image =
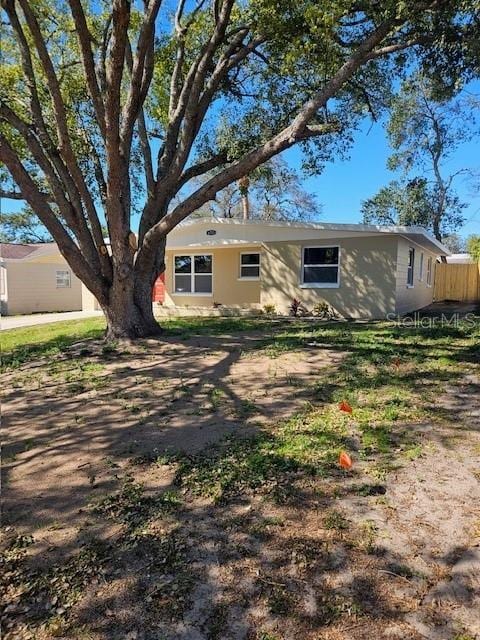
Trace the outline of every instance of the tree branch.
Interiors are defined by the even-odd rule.
[[[203,175],[209,171],[218,167],[227,162],[227,154],[223,152],[218,154],[217,154],[208,159],[190,167],[184,171],[178,182],[178,187],[177,192],[189,181],[194,178]]]
[[[155,28],[155,21],[163,0],[150,0],[147,6],[147,12],[141,27],[136,50],[132,65],[130,86],[122,114],[122,121],[121,142],[124,155],[129,155],[130,146],[133,133],[134,124],[137,119],[139,111],[143,104],[150,84],[153,72],[153,52]]]
[[[25,199],[41,220],[56,241],[61,252],[76,274],[88,287],[92,291],[99,301],[105,303],[107,299],[106,286],[98,280],[98,276],[84,257],[79,249],[55,215],[44,196],[40,191],[21,162],[5,137],[0,133],[0,159],[7,167],[13,178],[23,194]]]
[[[5,190],[4,189],[0,189],[0,198],[8,199],[13,200],[23,200],[25,199],[22,193],[21,192]],[[45,196],[47,195],[45,194],[41,194]]]
[[[89,91],[94,107],[101,133],[104,139],[106,134],[105,130],[106,126],[105,121],[105,107],[101,93],[95,69],[94,57],[91,47],[91,37],[80,0],[69,0],[69,3],[76,28],[77,35],[80,45],[82,61]]]
[[[316,92],[305,104],[291,123],[270,140],[251,151],[211,179],[153,226],[145,235],[137,260],[141,264],[154,251],[155,243],[192,212],[213,198],[217,192],[232,182],[242,177],[261,164],[290,147],[298,141],[313,136],[332,132],[332,124],[326,129],[316,129],[307,125],[326,103],[354,74],[368,58],[369,54],[400,23],[394,18],[386,20],[370,34],[320,91]]]
[[[121,261],[127,255],[131,197],[128,164],[121,151],[120,128],[120,121],[121,105],[120,100],[122,79],[123,75],[130,17],[130,2],[126,0],[113,0],[111,45],[106,68],[106,152],[108,176],[107,193],[107,221],[111,241],[115,252]]]
[[[153,170],[152,156],[151,147],[149,142],[148,135],[143,107],[140,107],[137,119],[138,132],[140,140],[140,144],[142,151],[145,176],[148,198],[153,197],[155,189],[155,180]],[[130,42],[127,38],[126,55],[127,65],[131,74],[133,69],[133,60]]]
[[[93,200],[85,182],[83,174],[79,166],[72,147],[68,128],[66,111],[57,76],[38,22],[27,0],[19,0],[20,4],[33,39],[44,71],[47,79],[47,83],[53,102],[57,132],[60,143],[60,152],[68,169],[72,176],[79,194],[84,203],[96,247],[98,252],[95,261],[103,270],[105,276],[111,274],[111,262],[108,255],[100,251],[104,245],[100,222],[98,218]],[[83,217],[83,207],[77,210],[78,224],[86,241],[90,233]]]

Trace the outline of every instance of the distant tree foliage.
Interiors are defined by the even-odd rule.
[[[284,159],[276,158],[260,167],[249,176],[250,182],[248,193],[251,219],[293,221],[309,221],[317,219],[321,214],[322,209],[315,194],[309,192],[303,188],[301,177],[298,172],[288,166]],[[241,189],[238,182],[230,185],[217,194],[216,200],[198,211],[197,215],[213,215],[224,218],[243,218]]]
[[[466,248],[467,246],[465,238],[454,232],[453,234],[446,236],[442,239],[442,243],[446,246],[451,253],[462,253],[466,252]]]
[[[435,221],[439,215],[439,195],[437,185],[429,183],[425,178],[416,178],[405,182],[393,181],[383,188],[373,197],[363,202],[361,208],[364,224],[388,224],[412,226],[422,226],[432,231],[439,240],[454,233],[462,224],[464,220],[462,212],[466,205],[450,190],[442,196],[442,213],[440,217],[439,233],[435,232],[436,227]]]
[[[480,235],[471,235],[467,240],[467,251],[472,257],[475,261],[480,262]]]
[[[363,203],[362,210],[365,222],[408,224],[422,225],[430,229],[438,240],[457,231],[464,222],[462,213],[466,205],[455,192],[455,181],[460,176],[470,173],[470,167],[465,167],[452,173],[447,170],[446,165],[453,152],[477,134],[477,114],[479,101],[469,95],[452,98],[447,94],[439,92],[438,84],[418,74],[403,84],[398,95],[392,100],[387,132],[393,152],[388,160],[389,169],[400,172],[400,177],[381,189],[377,194]]]
[[[0,241],[7,243],[44,243],[53,241],[52,237],[44,226],[39,222],[38,218],[31,209],[26,208],[21,211],[13,213],[0,213]]]

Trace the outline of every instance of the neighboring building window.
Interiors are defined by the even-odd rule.
[[[427,261],[427,265],[426,282],[428,286],[431,286],[432,282],[432,257],[428,257]]]
[[[56,288],[70,288],[71,284],[70,271],[66,270],[56,270]]]
[[[6,269],[4,265],[0,265],[0,293],[3,297],[6,293]]]
[[[179,255],[174,257],[174,287],[175,293],[187,293],[208,294],[212,293],[212,255]]]
[[[303,247],[303,258],[302,279],[304,285],[309,285],[327,287],[337,287],[339,283],[339,247],[335,246],[325,247]]]
[[[411,247],[409,249],[409,257],[407,273],[407,286],[413,287],[414,285],[414,273],[415,253],[415,249]]]
[[[242,253],[240,257],[240,279],[258,279],[260,276],[260,253]]]
[[[422,281],[423,281],[424,262],[424,255],[423,251],[420,255],[419,275],[419,280]]]

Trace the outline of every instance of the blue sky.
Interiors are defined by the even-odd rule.
[[[304,185],[307,190],[317,194],[319,202],[323,205],[321,220],[328,222],[338,222],[353,223],[362,221],[360,210],[362,201],[374,195],[383,186],[395,178],[396,174],[386,169],[386,161],[391,152],[386,137],[384,124],[366,122],[356,136],[348,160],[329,162],[320,176],[312,177],[305,180]],[[460,198],[469,205],[464,211],[466,223],[459,231],[460,235],[480,234],[480,191],[475,195],[471,182],[459,176],[456,186]],[[446,174],[452,173],[461,168],[467,167],[480,173],[480,137],[461,146],[444,165]],[[301,161],[300,153],[296,148],[283,155],[289,164],[299,169]],[[469,87],[480,94],[480,81]]]

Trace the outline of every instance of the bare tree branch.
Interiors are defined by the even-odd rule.
[[[155,186],[155,180],[153,171],[152,154],[151,147],[149,142],[148,135],[143,107],[140,107],[139,113],[137,119],[138,132],[142,151],[145,177],[147,189],[148,198],[153,197]],[[126,55],[127,65],[131,74],[133,70],[133,60],[131,47],[129,39],[127,40]]]
[[[8,190],[0,189],[0,198],[8,199],[13,200],[23,200],[25,199],[22,193],[21,192]],[[42,195],[46,196],[46,193]]]
[[[178,182],[178,190],[193,178],[198,177],[218,167],[227,162],[227,157],[226,153],[219,153],[206,160],[193,165],[184,171]]]
[[[150,84],[153,72],[154,24],[163,0],[151,0],[147,6],[147,12],[141,27],[136,50],[132,65],[130,86],[128,94],[123,110],[121,119],[123,124],[120,136],[124,155],[129,154],[134,124],[137,119],[139,111],[143,104]]]
[[[91,38],[83,9],[80,0],[69,0],[69,3],[76,27],[76,32],[80,45],[82,56],[82,61],[84,68],[88,86],[96,114],[98,123],[103,137],[105,138],[105,108],[96,73],[93,53],[91,47]]]
[[[71,145],[70,134],[68,128],[66,111],[57,76],[38,22],[27,0],[19,0],[46,76],[48,86],[53,102],[58,136],[60,143],[60,152],[72,176],[80,196],[84,203],[95,243],[99,252],[96,262],[101,264],[106,272],[111,272],[110,260],[108,255],[100,252],[100,248],[104,245],[103,236],[93,200],[85,182],[84,176],[79,166]],[[77,223],[79,227],[83,227],[82,235],[86,237],[89,232],[84,222],[81,209],[77,213]]]
[[[62,254],[68,262],[78,277],[84,281],[100,302],[106,303],[106,290],[100,283],[96,274],[79,249],[55,215],[44,196],[37,187],[5,137],[0,133],[0,159],[7,167],[31,208],[33,209],[56,241]]]

